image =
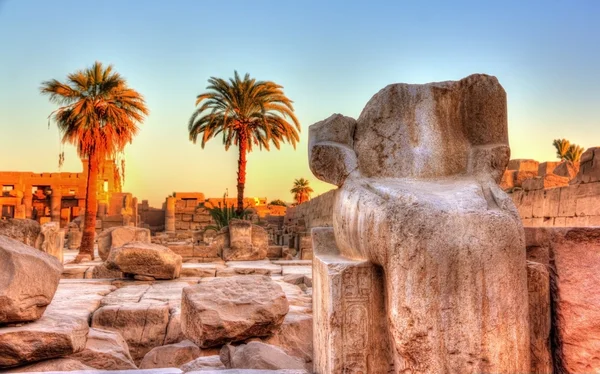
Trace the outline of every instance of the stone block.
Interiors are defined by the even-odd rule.
[[[182,221],[187,222],[188,222],[192,221],[193,215],[191,214],[182,214]]]
[[[560,190],[559,216],[564,217],[571,217],[575,216],[576,210],[576,199],[578,195],[578,191],[579,185],[573,185],[569,186],[563,187]]]
[[[539,162],[532,159],[513,159],[508,162],[507,170],[511,170],[520,171],[525,171],[538,172],[539,166]]]
[[[272,259],[278,259],[282,257],[282,246],[271,245],[268,247],[267,254],[267,258]]]
[[[560,162],[555,162],[547,161],[549,162],[544,162],[539,164],[538,169],[538,176],[544,176],[553,173],[556,167],[557,167],[562,163]]]
[[[313,238],[313,242],[317,242],[323,246],[315,247],[316,253],[313,263],[313,318],[314,369],[317,374],[334,373],[389,373],[391,366],[392,358],[388,341],[384,297],[384,288],[381,270],[369,262],[352,260],[341,256],[336,247],[331,247],[332,240]],[[313,235],[334,237],[333,230],[313,229]]]
[[[554,321],[558,345],[553,348],[555,357],[560,359],[556,362],[559,367],[557,372],[574,373],[594,373],[600,371],[600,338],[600,271],[600,227],[566,228],[542,228],[526,230],[526,235],[530,237],[534,235],[538,238],[547,238],[543,240],[538,240],[538,244],[547,246],[551,254],[552,264],[556,275],[553,278],[554,285],[551,292],[555,311]]]
[[[594,147],[586,150],[582,155],[580,161],[580,167],[577,175],[575,179],[575,183],[587,183],[596,182],[600,181],[600,147]]]
[[[553,369],[550,343],[551,321],[550,296],[550,279],[549,272],[546,266],[540,263],[527,261],[528,286],[529,302],[529,317],[531,356],[531,373],[539,373],[541,374],[552,373]]]
[[[577,189],[577,195],[575,203],[575,215],[580,216],[591,216],[600,215],[600,183],[589,183],[579,185]]]
[[[561,189],[550,189],[544,192],[544,200],[542,212],[542,217],[556,217],[558,216],[560,200],[560,193]]]

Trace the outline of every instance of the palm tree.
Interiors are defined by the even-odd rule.
[[[197,108],[190,118],[188,128],[190,140],[196,143],[201,133],[201,147],[204,148],[207,141],[222,133],[222,140],[226,150],[232,145],[236,145],[239,151],[237,187],[237,213],[244,211],[243,203],[246,173],[246,153],[252,151],[254,145],[269,150],[271,141],[278,150],[281,143],[287,141],[295,147],[299,139],[300,124],[294,114],[291,100],[285,96],[281,86],[271,81],[257,81],[246,74],[242,80],[235,70],[234,77],[228,80],[212,77],[208,80],[207,92],[197,96],[196,104]]]
[[[143,97],[136,91],[128,87],[125,79],[113,70],[112,65],[106,66],[96,61],[92,67],[69,74],[65,83],[53,79],[43,82],[40,89],[41,93],[49,96],[50,101],[59,104],[59,108],[51,113],[49,118],[54,120],[62,137],[62,143],[70,143],[76,147],[79,157],[88,161],[85,214],[82,241],[78,256],[75,261],[79,262],[93,256],[97,208],[97,181],[100,164],[107,159],[113,159],[124,151],[126,144],[131,142],[139,129],[137,124],[142,122],[148,113]]]
[[[583,154],[584,150],[584,148],[578,145],[574,144],[571,144],[569,148],[567,153],[565,157],[566,160],[574,162],[579,162],[582,154]]]
[[[567,159],[567,155],[570,147],[570,142],[566,139],[556,139],[553,141],[553,145],[556,149],[557,153],[557,158],[558,158],[562,161],[566,160]]]
[[[294,199],[296,204],[300,204],[309,200],[310,198],[310,194],[315,191],[309,186],[309,180],[302,178],[294,180],[294,187],[289,191],[294,195]]]

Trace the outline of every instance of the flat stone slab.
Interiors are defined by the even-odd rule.
[[[282,266],[274,264],[268,260],[261,260],[259,261],[232,261],[224,263],[227,267],[224,269],[217,270],[217,277],[227,276],[242,275],[279,275],[282,271]]]
[[[312,267],[308,266],[301,266],[291,265],[289,266],[282,266],[282,275],[294,274],[311,275],[312,275]]]
[[[270,261],[274,264],[284,266],[312,266],[312,260],[273,260],[275,261]]]
[[[85,345],[89,328],[88,321],[91,313],[99,307],[102,297],[115,289],[109,282],[89,282],[84,285],[77,282],[67,282],[61,280],[52,302],[47,308],[42,318],[34,322],[26,324],[0,328],[0,368],[21,365],[31,362],[65,356],[83,350]],[[35,344],[30,343],[35,340]]]
[[[222,264],[212,263],[183,263],[180,275],[182,277],[215,277],[218,270],[222,270],[226,268],[226,266]]]
[[[293,369],[271,370],[247,369],[227,369],[225,370],[205,370],[188,372],[187,374],[309,374],[309,371],[304,370],[300,369]]]

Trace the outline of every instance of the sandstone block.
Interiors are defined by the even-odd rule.
[[[182,262],[182,258],[166,247],[162,245],[142,242],[132,242],[120,247],[112,249],[109,256],[106,261],[107,268],[120,271],[124,273],[152,277],[156,279],[171,279],[178,278],[180,273]]]
[[[61,263],[54,257],[11,238],[0,235],[0,324],[34,321],[40,318],[52,300],[57,288],[63,268]]]
[[[202,369],[226,369],[222,362],[219,355],[212,355],[208,356],[200,357],[181,366],[181,368],[185,373],[189,372],[202,370],[203,373],[205,371]]]
[[[253,341],[246,344],[235,346],[228,344],[222,348],[220,354],[221,360],[226,368],[253,369],[265,369],[269,370],[288,369],[305,369],[305,365],[304,361],[298,358],[290,356],[279,348],[271,345],[256,341]]]
[[[89,331],[84,350],[69,356],[69,358],[74,359],[92,368],[103,370],[121,370],[138,369],[129,352],[128,344],[118,332],[91,328]]]
[[[17,219],[11,218],[4,220],[0,220],[0,235],[2,235],[14,239],[34,248],[41,229],[40,224],[36,221],[28,219]]]
[[[333,247],[315,247],[316,253],[313,262],[313,299],[314,369],[316,373],[368,372],[373,374],[389,372],[393,361],[387,336],[387,328],[384,299],[384,286],[381,272],[376,266],[365,261],[354,261],[340,255],[335,243]],[[313,235],[320,236],[312,240],[317,243],[333,243],[333,228],[313,229]]]
[[[301,358],[306,362],[312,362],[313,358],[313,318],[311,314],[295,313],[291,312],[286,315],[283,323],[279,329],[275,331],[272,336],[264,339],[265,343],[279,347],[289,355],[295,357]]]
[[[244,276],[242,277],[217,278],[211,281],[188,287],[183,290],[181,315],[182,323],[182,330],[185,336],[203,348],[218,346],[230,342],[242,341],[249,338],[266,336],[274,332],[282,323],[289,309],[287,299],[280,286],[272,281],[268,277],[258,276]]]
[[[195,344],[188,340],[183,341],[175,344],[166,345],[154,348],[145,355],[140,365],[141,369],[159,368],[178,367],[195,359],[201,356],[201,351]]]
[[[133,227],[131,226],[120,226],[118,227],[114,227],[103,231],[98,237],[98,253],[102,260],[106,261],[112,249],[120,247],[131,242],[136,242],[151,243],[151,234],[149,229]]]
[[[64,231],[61,231],[58,222],[50,222],[42,225],[41,228],[40,233],[36,241],[35,247],[57,258],[61,264],[63,262],[63,251],[65,240],[64,241],[65,235]]]
[[[33,373],[46,372],[57,373],[76,372],[88,370],[93,370],[94,368],[86,365],[80,361],[70,358],[57,358],[36,363],[16,368],[11,368],[10,373]]]
[[[596,182],[600,181],[600,147],[593,147],[586,150],[582,155],[580,161],[580,165],[579,170],[575,179],[573,183],[585,183]]]
[[[550,279],[548,270],[546,266],[540,263],[528,261],[527,263],[529,302],[530,337],[531,351],[531,365],[530,372],[542,374],[552,373],[553,369],[552,354],[550,343],[551,320],[550,299]]]
[[[100,308],[93,314],[91,327],[100,329],[118,332],[127,343],[131,356],[134,361],[138,362],[153,348],[163,345],[169,320],[169,307],[167,303],[161,302],[148,302],[138,303],[122,303],[118,305],[107,305]]]
[[[521,171],[538,172],[540,166],[539,162],[532,159],[513,159],[508,162],[507,170]],[[545,167],[542,168],[545,169]]]
[[[578,172],[580,167],[580,163],[578,162],[574,163],[570,161],[563,161],[554,169],[553,173],[559,176],[566,177],[570,180],[574,179],[576,176]]]

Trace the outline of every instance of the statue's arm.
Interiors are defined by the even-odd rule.
[[[353,145],[354,130],[356,126],[356,120],[352,118],[336,114],[320,122],[313,124],[309,129],[309,146],[308,148],[310,169],[315,176],[321,180],[339,186],[343,184],[348,175],[357,169],[357,160]]]

